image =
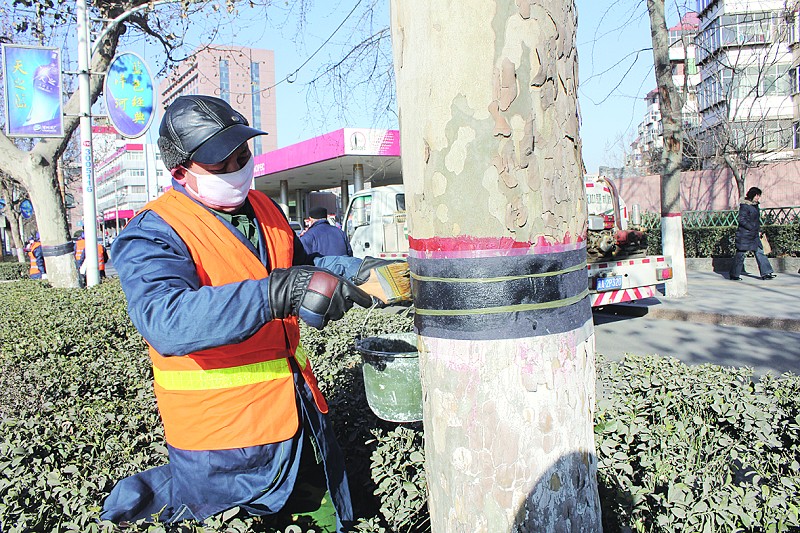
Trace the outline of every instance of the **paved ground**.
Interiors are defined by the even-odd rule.
[[[621,314],[646,315],[651,318],[688,321],[723,325],[742,326],[800,332],[800,274],[783,272],[771,280],[762,280],[754,274],[743,274],[741,281],[728,280],[727,274],[704,271],[688,271],[688,296],[680,298],[659,297],[641,300],[637,302],[606,307]]]
[[[689,294],[682,298],[659,297],[628,304],[609,306],[595,310],[597,352],[616,360],[627,353],[669,355],[689,364],[709,363],[726,366],[749,366],[758,375],[788,372],[800,374],[800,274],[781,272],[774,280],[764,281],[753,275],[743,275],[741,281],[730,281],[726,275],[707,271],[688,271]]]

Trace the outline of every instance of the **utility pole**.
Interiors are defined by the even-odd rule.
[[[87,0],[76,0],[77,33],[78,43],[78,71],[80,98],[80,155],[82,174],[84,213],[86,280],[87,287],[98,285],[100,281],[98,266],[97,231],[96,227],[97,219],[96,201],[94,187],[94,169],[92,139],[91,118],[90,67],[92,47],[89,31],[89,22]]]

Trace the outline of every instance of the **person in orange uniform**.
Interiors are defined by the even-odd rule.
[[[27,253],[29,258],[29,275],[30,279],[42,279],[46,277],[46,270],[44,258],[38,231],[33,239],[31,237],[29,249]]]
[[[156,517],[167,524],[186,519],[201,520],[236,506],[253,515],[310,513],[322,531],[345,531],[354,521],[342,454],[327,417],[328,407],[318,385],[310,362],[299,349],[299,319],[318,329],[341,317],[354,303],[368,308],[374,300],[349,281],[312,265],[279,206],[261,192],[250,189],[254,165],[248,139],[266,133],[250,127],[244,117],[219,98],[196,95],[180,97],[167,107],[160,126],[158,143],[163,161],[173,174],[173,188],[149,204],[129,222],[112,245],[112,253],[127,300],[131,320],[149,343],[154,375],[154,387],[169,452],[169,464],[120,480],[104,502],[101,518],[117,522]]]
[[[80,287],[86,287],[86,279],[85,274],[81,272],[81,267],[83,263],[84,258],[85,242],[85,233],[81,232],[79,238],[75,242],[75,246],[74,257],[76,269],[78,270],[78,275],[79,283]]]
[[[75,243],[75,250],[76,266],[79,272],[79,279],[81,287],[84,287],[86,283],[86,276],[85,271],[82,267],[86,258],[85,247],[85,235],[82,231],[81,238]],[[105,265],[108,261],[108,253],[102,243],[97,243],[98,259],[98,269],[100,278],[106,278]]]

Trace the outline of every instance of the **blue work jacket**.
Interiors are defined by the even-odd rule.
[[[352,523],[352,508],[342,454],[326,415],[320,413],[299,371],[295,367],[294,378],[301,420],[299,432],[291,439],[279,443],[228,450],[189,451],[168,446],[169,463],[131,476],[118,482],[104,503],[101,518],[116,521],[132,521],[153,516],[166,523],[189,519],[200,520],[237,506],[254,515],[279,513],[291,494],[296,480],[306,431],[310,432],[321,453],[329,490],[337,513],[337,527],[342,532]],[[201,286],[191,254],[176,232],[153,211],[144,211],[132,219],[112,245],[112,254],[127,300],[130,319],[146,340],[161,354],[179,356],[213,347],[241,342],[260,329],[269,318],[269,279],[243,281],[215,287]],[[258,251],[238,230],[218,216],[234,237],[238,239],[270,269],[264,237],[259,232]],[[313,264],[295,236],[294,264]],[[173,188],[185,194],[183,187],[173,180]]]

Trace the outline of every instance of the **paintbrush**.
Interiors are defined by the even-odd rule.
[[[374,267],[369,270],[369,278],[363,283],[357,286],[368,293],[378,298],[386,305],[414,301],[411,293],[410,272],[407,261],[398,261]]]

